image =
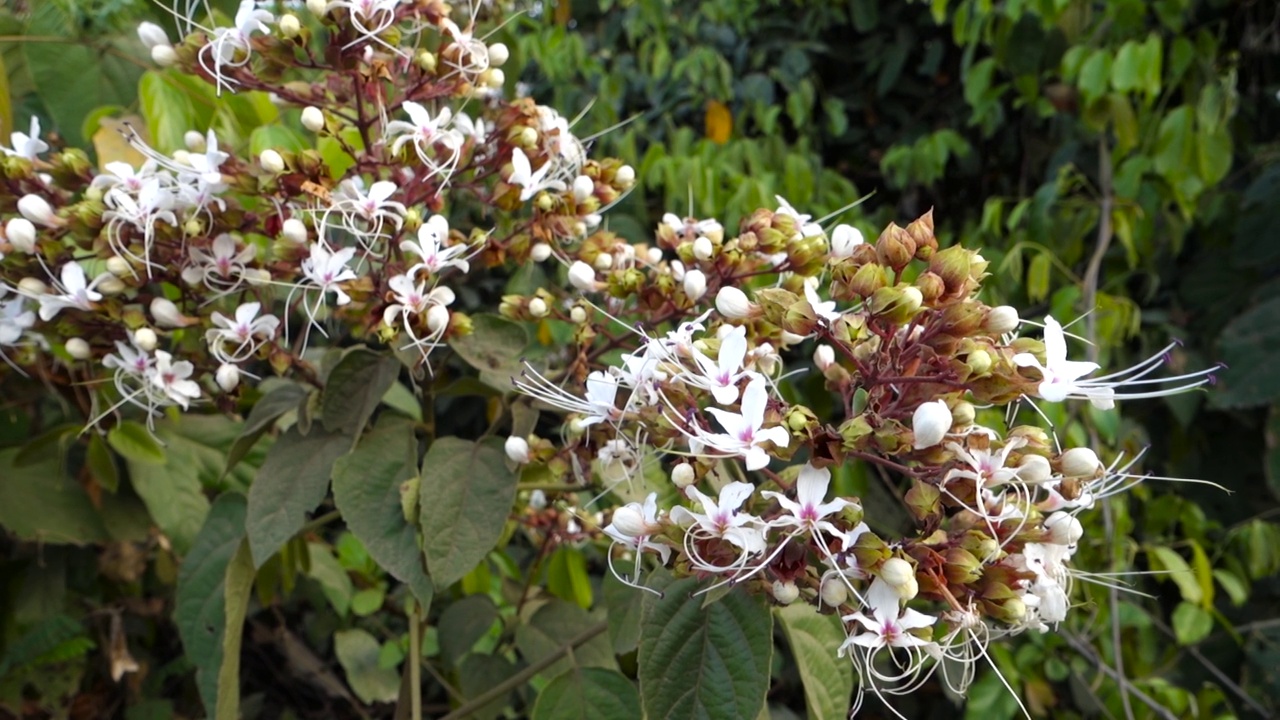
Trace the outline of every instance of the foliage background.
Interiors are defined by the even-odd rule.
[[[873,238],[885,223],[936,208],[939,237],[978,243],[997,269],[987,298],[1064,318],[1092,310],[1082,324],[1105,364],[1122,364],[1178,339],[1174,366],[1230,365],[1210,393],[1125,405],[1121,414],[1061,413],[1052,418],[1067,437],[1096,438],[1117,451],[1151,446],[1144,465],[1157,474],[1213,480],[1234,493],[1151,481],[1095,515],[1080,565],[1169,573],[1135,579],[1153,599],[1090,586],[1076,592],[1088,608],[1059,633],[1000,644],[992,656],[1035,715],[1156,717],[1139,692],[1177,717],[1265,717],[1280,713],[1280,516],[1280,374],[1271,369],[1280,345],[1280,145],[1280,7],[1240,0],[936,0],[930,2],[719,0],[564,0],[528,8],[497,34],[514,50],[507,76],[536,98],[580,119],[578,135],[600,134],[597,151],[634,161],[642,188],[607,217],[611,229],[632,240],[646,237],[662,212],[718,217],[728,225],[778,194],[819,217],[871,192],[872,198],[841,215]],[[56,421],[58,409],[30,403],[40,392],[0,378],[0,588],[0,715],[93,717],[99,709],[130,718],[198,715],[213,643],[182,643],[177,632],[200,617],[183,609],[217,589],[200,569],[221,551],[214,520],[245,512],[225,490],[246,490],[263,455],[259,445],[237,471],[223,477],[222,461],[242,430],[212,417],[170,437],[163,465],[122,433],[111,440],[119,466],[101,442],[84,444]],[[111,119],[137,115],[158,145],[177,145],[184,130],[214,126],[231,145],[261,142],[274,110],[250,97],[214,99],[208,89],[150,69],[132,30],[142,18],[166,22],[165,12],[140,0],[15,0],[0,10],[0,137],[37,116],[69,146],[93,146],[100,160],[123,153]],[[258,579],[244,642],[245,716],[387,715],[399,686],[399,665],[407,649],[401,611],[404,595],[348,531],[318,523]],[[543,585],[566,603],[565,634],[611,607],[598,550],[566,543],[535,559],[513,542],[436,599],[425,650],[434,669],[465,699],[482,692],[474,682],[517,672],[499,649],[520,603],[506,592],[514,581]],[[769,704],[775,718],[802,714],[806,705],[791,640],[778,635]],[[849,467],[837,481],[889,524],[907,520],[886,482],[865,468]],[[118,687],[106,674],[113,609],[123,608],[128,645],[147,668]],[[1012,718],[1018,709],[991,673],[977,684],[965,710],[969,717]],[[935,684],[899,709],[909,717],[951,717],[954,707]],[[479,713],[488,717],[525,712],[547,681],[536,679]],[[117,486],[85,485],[83,469],[105,455]],[[821,381],[788,389],[817,409]],[[430,699],[442,715],[451,703],[442,690]],[[622,670],[634,672],[635,655],[622,653]]]

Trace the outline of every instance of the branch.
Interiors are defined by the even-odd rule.
[[[1126,678],[1104,662],[1094,652],[1092,647],[1071,633],[1061,631],[1060,636],[1074,649],[1084,657],[1094,664],[1097,669],[1118,683],[1124,692],[1131,694],[1145,704],[1158,716],[1167,720],[1179,720],[1172,712],[1136,687]]]

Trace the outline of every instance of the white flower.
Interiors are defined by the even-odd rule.
[[[236,241],[230,234],[224,233],[217,236],[210,245],[210,253],[192,244],[189,251],[193,263],[182,271],[183,280],[190,284],[202,283],[211,290],[220,291],[232,291],[239,287],[244,280],[248,265],[255,257],[256,252],[253,246],[247,246],[243,249],[238,249]]]
[[[1067,545],[1037,543],[1026,543],[1021,554],[1010,556],[1009,561],[1016,567],[1036,574],[1027,592],[1038,599],[1037,607],[1040,619],[1047,623],[1059,622],[1065,619],[1069,604],[1067,592],[1065,585],[1069,578],[1066,562],[1070,555],[1070,551]]]
[[[938,618],[929,616],[909,608],[899,610],[900,599],[898,592],[881,578],[876,578],[867,592],[867,604],[871,610],[870,616],[861,611],[843,617],[845,622],[857,622],[865,632],[849,636],[839,649],[841,657],[854,646],[866,648],[871,657],[879,650],[886,647],[901,648],[922,648],[934,644],[913,634],[908,631],[934,626]]]
[[[750,316],[753,306],[743,291],[735,287],[726,285],[720,288],[717,294],[715,304],[720,314],[729,319],[744,319]]]
[[[435,275],[450,267],[456,267],[463,273],[469,272],[469,262],[464,258],[458,257],[467,252],[467,246],[461,244],[448,247],[444,247],[444,241],[448,238],[449,232],[448,221],[442,216],[437,214],[432,216],[420,226],[417,234],[418,242],[403,241],[400,246],[401,250],[420,257],[420,261],[409,268],[407,274],[413,277],[419,269],[425,271],[427,275]]]
[[[708,238],[704,236],[699,236],[693,243],[693,254],[696,259],[704,261],[710,259],[714,253],[714,247],[712,241]]]
[[[862,233],[851,225],[840,224],[833,229],[830,239],[830,256],[836,260],[851,257],[855,248],[865,242]]]
[[[952,425],[952,415],[945,401],[936,400],[920,404],[913,414],[912,426],[914,439],[913,447],[918,450],[935,446],[941,442]]]
[[[157,296],[152,299],[149,308],[151,314],[157,325],[163,328],[179,328],[184,327],[192,323],[192,319],[183,315],[175,303],[163,297]]]
[[[0,303],[0,346],[11,346],[17,344],[27,329],[34,325],[36,317],[35,313],[25,308],[25,297],[19,296]],[[8,293],[4,286],[0,283],[0,298]]]
[[[93,303],[102,299],[102,295],[94,290],[96,286],[111,275],[107,272],[100,275],[91,282],[87,282],[83,268],[73,260],[62,266],[60,273],[61,281],[54,283],[54,292],[38,296],[40,319],[46,322],[54,318],[62,309],[69,308],[92,311]]]
[[[190,401],[200,397],[201,392],[198,383],[189,379],[195,369],[189,361],[173,362],[172,357],[168,352],[156,350],[155,355],[155,364],[151,372],[150,379],[153,386],[162,392],[167,399],[185,409],[189,407]]]
[[[514,462],[521,464],[527,464],[530,460],[530,451],[528,443],[525,438],[513,435],[508,437],[503,445],[508,458]]]
[[[696,525],[700,534],[705,537],[722,539],[749,553],[758,553],[765,549],[765,539],[760,519],[752,514],[738,511],[754,491],[754,485],[735,481],[727,484],[720,491],[718,501],[704,494],[693,485],[684,488],[687,498],[699,502],[704,512],[696,513],[680,506],[672,509],[670,519],[683,526]]]
[[[1069,450],[1062,454],[1060,460],[1063,474],[1069,477],[1090,477],[1096,474],[1101,467],[1101,463],[1097,455],[1092,449],[1085,447],[1078,447]]]
[[[542,190],[564,191],[566,186],[564,182],[555,179],[547,180],[546,177],[553,168],[553,163],[547,162],[535,172],[531,168],[531,164],[529,159],[522,149],[516,147],[512,153],[511,163],[513,170],[507,181],[510,185],[521,187],[520,198],[522,202],[527,201]]]
[[[814,364],[820,371],[825,372],[835,361],[834,349],[830,345],[824,344],[820,344],[815,349],[813,357]]]
[[[776,214],[790,217],[795,220],[797,226],[799,226],[798,237],[806,238],[818,236],[823,234],[821,227],[816,223],[810,222],[811,216],[807,214],[802,214],[797,211],[789,204],[787,200],[780,196],[775,196],[776,201],[780,204]]]
[[[1050,514],[1043,522],[1048,534],[1049,543],[1071,547],[1076,545],[1083,535],[1083,527],[1080,521],[1071,513],[1061,511]]]
[[[683,288],[687,297],[693,302],[697,302],[705,295],[707,286],[705,274],[699,270],[689,270],[685,275],[683,282]]]
[[[1100,366],[1095,362],[1067,360],[1067,351],[1064,332],[1061,325],[1051,317],[1046,317],[1044,333],[1045,361],[1044,365],[1031,353],[1021,353],[1013,356],[1013,362],[1020,367],[1033,367],[1040,371],[1042,378],[1038,391],[1041,398],[1051,402],[1060,402],[1071,396],[1089,396],[1095,405],[1104,409],[1111,405],[1111,391],[1102,387],[1093,397],[1076,384],[1079,379],[1097,370]]]
[[[403,204],[389,199],[399,189],[395,183],[388,181],[373,182],[366,193],[361,177],[354,177],[343,181],[332,195],[330,204],[321,217],[321,225],[327,228],[330,215],[337,212],[341,219],[341,229],[353,235],[370,252],[376,252],[375,241],[389,236],[383,230],[385,224],[389,222],[398,230],[402,227],[406,209]]]
[[[836,301],[822,301],[812,286],[807,281],[804,285],[804,290],[805,298],[813,309],[816,315],[829,323],[835,321],[841,317],[842,313],[835,309],[836,305]]]
[[[346,265],[354,256],[355,248],[343,248],[333,253],[321,243],[312,243],[309,258],[302,260],[301,269],[305,277],[321,290],[322,294],[331,291],[335,293],[338,306],[350,303],[350,298],[338,284],[357,279],[356,274]]]
[[[427,177],[442,175],[447,179],[451,175],[459,160],[459,151],[465,140],[463,135],[450,127],[453,116],[449,107],[443,107],[434,118],[424,106],[412,101],[405,101],[402,106],[409,116],[411,121],[390,121],[386,127],[386,138],[392,141],[391,150],[394,155],[407,143],[412,143],[418,158],[431,170]]]
[[[269,173],[276,174],[283,172],[285,168],[285,163],[280,153],[273,149],[266,149],[259,155],[259,163],[262,168]]]
[[[831,478],[830,470],[815,468],[807,462],[800,470],[795,484],[796,500],[792,500],[781,493],[772,491],[762,491],[762,496],[776,500],[788,513],[773,520],[771,524],[778,527],[793,527],[814,534],[825,532],[839,539],[842,551],[846,546],[846,535],[825,518],[855,504],[842,498],[836,498],[829,502],[824,502]]]
[[[10,156],[15,156],[33,160],[41,153],[48,150],[48,145],[40,138],[41,129],[38,117],[31,116],[29,134],[14,130],[11,134],[11,149],[0,147],[0,153]]]
[[[225,392],[229,393],[235,390],[239,383],[240,377],[239,369],[235,365],[229,364],[222,364],[217,370],[215,374],[215,380],[218,386]]]
[[[555,407],[584,415],[580,422],[583,427],[606,421],[614,422],[622,418],[622,412],[616,406],[616,395],[619,384],[617,378],[610,374],[598,371],[590,373],[586,379],[586,398],[571,394],[552,383],[526,363],[526,367],[520,378],[513,378],[513,384],[520,391]]]
[[[714,362],[695,347],[693,351],[693,358],[698,367],[698,374],[688,373],[680,376],[690,384],[710,391],[718,404],[724,405],[733,404],[738,398],[739,393],[737,384],[741,378],[755,375],[744,370],[743,364],[747,352],[746,329],[742,326],[736,326],[722,340],[717,358]]]
[[[171,43],[164,29],[160,26],[154,23],[148,22],[142,22],[137,29],[137,35],[141,41],[148,50],[157,46],[169,46]]]
[[[602,531],[611,538],[614,544],[620,544],[637,552],[633,574],[630,578],[624,578],[613,567],[612,551],[608,555],[609,568],[619,580],[633,587],[639,587],[640,563],[640,554],[647,550],[651,550],[659,554],[664,565],[669,561],[671,548],[663,543],[654,542],[650,539],[662,529],[661,514],[656,505],[657,493],[650,493],[643,503],[629,503],[615,510],[609,525]]]
[[[270,34],[267,24],[275,21],[270,12],[257,8],[255,0],[242,0],[235,17],[233,28],[214,28],[208,43],[201,48],[198,57],[200,65],[214,78],[216,91],[219,96],[223,89],[231,89],[237,82],[225,75],[223,67],[240,68],[249,62],[251,50],[250,39],[253,33]]]
[[[695,426],[692,431],[684,431],[691,441],[728,455],[744,457],[747,470],[758,470],[768,465],[769,457],[761,445],[766,442],[772,442],[779,447],[788,447],[790,437],[786,429],[780,426],[762,429],[768,397],[764,379],[758,375],[749,381],[741,400],[741,414],[712,407],[707,409],[724,429],[725,433],[712,433]]]
[[[273,337],[279,325],[279,320],[271,315],[259,315],[262,306],[256,302],[249,302],[238,306],[234,314],[234,319],[230,319],[216,311],[212,313],[211,321],[214,326],[206,332],[206,340],[214,357],[224,364],[231,364],[241,362],[252,356],[263,342]],[[229,351],[228,345],[233,346]]]

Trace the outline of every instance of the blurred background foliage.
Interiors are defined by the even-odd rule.
[[[1153,474],[1213,480],[1232,491],[1152,480],[1091,515],[1078,566],[1133,573],[1120,590],[1079,582],[1075,598],[1087,607],[1056,633],[993,644],[991,657],[1036,717],[1273,717],[1280,711],[1280,372],[1274,371],[1280,337],[1280,5],[1259,0],[935,0],[929,2],[725,0],[561,0],[496,8],[511,21],[496,34],[512,48],[509,82],[573,118],[579,136],[595,136],[596,152],[634,162],[641,187],[606,218],[614,232],[641,241],[664,212],[718,218],[729,225],[781,194],[802,211],[853,223],[872,239],[886,223],[934,209],[940,238],[980,245],[993,267],[986,300],[1019,306],[1027,317],[1075,318],[1104,365],[1124,365],[1176,341],[1169,364],[1192,369],[1220,360],[1231,366],[1210,392],[1124,405],[1120,414],[1057,406],[1049,419],[1074,443],[1095,437],[1115,455],[1150,447],[1142,463]],[[97,477],[117,476],[101,440],[78,446],[68,428],[41,426],[7,397],[0,405],[0,526],[0,717],[197,716],[209,666],[199,658],[199,612],[183,610],[223,578],[201,576],[200,559],[221,547],[208,519],[244,511],[233,502],[206,500],[216,490],[244,488],[250,475],[221,477],[220,462],[238,434],[218,417],[169,441],[167,465],[147,471],[147,447],[119,434],[110,446],[129,460],[131,486],[89,496],[66,468],[97,465]],[[112,123],[133,117],[163,146],[211,125],[232,146],[288,144],[290,133],[269,101],[249,95],[215,98],[207,87],[151,68],[133,30],[143,18],[166,23],[167,13],[145,0],[10,0],[0,11],[0,137],[38,117],[66,145],[93,147],[99,160],[128,158]],[[394,699],[406,646],[403,627],[381,615],[390,582],[351,534],[328,531],[298,542],[260,579],[249,625],[245,717],[350,715],[358,702]],[[523,559],[497,553],[453,589],[452,618],[436,618],[424,650],[467,698],[477,677],[515,673],[495,648],[516,608],[501,589],[521,579]],[[544,583],[571,615],[604,606],[599,551],[563,543],[523,581]],[[906,520],[886,480],[852,466],[838,480],[889,522]],[[995,720],[1017,716],[1018,706],[993,673],[984,673],[967,704],[966,716]],[[798,672],[781,642],[769,707],[776,718],[804,713]],[[898,708],[908,717],[954,717],[956,705],[933,683]],[[131,675],[123,692],[108,677],[122,637],[149,672]],[[819,409],[821,384],[798,380],[786,391]],[[510,696],[486,707],[481,716],[511,715],[528,698]],[[293,688],[278,671],[252,676],[274,662],[309,689]]]

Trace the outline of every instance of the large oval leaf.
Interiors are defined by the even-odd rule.
[[[428,570],[437,587],[445,588],[462,578],[491,550],[501,535],[515,496],[517,478],[506,466],[506,456],[499,442],[476,443],[454,437],[444,437],[433,443],[423,461],[420,490],[420,518]]]
[[[651,584],[664,593],[662,598],[646,595],[638,660],[638,672],[641,698],[646,715],[653,718],[722,720],[757,717],[763,707],[769,683],[772,654],[772,615],[760,598],[749,596],[741,587],[704,609],[702,597],[690,597],[700,584],[695,577],[671,582],[667,574],[653,574]]]
[[[310,511],[316,508],[325,496],[335,461],[351,449],[352,437],[347,434],[328,432],[314,426],[309,435],[302,435],[295,425],[282,435],[271,448],[249,491],[247,527],[250,546],[255,567],[260,567],[302,527]]]
[[[365,348],[353,348],[345,353],[328,375],[321,399],[322,420],[325,428],[332,432],[341,432],[354,436],[360,433],[367,421],[397,377],[401,365],[393,357],[376,353]]]
[[[804,689],[808,717],[813,720],[844,717],[848,714],[854,684],[853,667],[847,658],[837,657],[837,650],[846,637],[838,616],[818,614],[811,605],[796,603],[774,611],[782,626],[799,671]]]
[[[561,675],[551,682],[539,695],[532,713],[533,720],[595,720],[602,717],[611,720],[638,720],[642,718],[639,696],[634,684],[619,672],[601,668],[581,668]]]

